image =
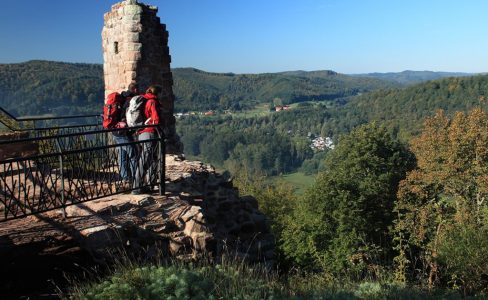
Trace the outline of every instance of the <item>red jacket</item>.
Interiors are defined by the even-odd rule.
[[[145,123],[146,125],[153,124],[160,124],[161,119],[160,115],[161,113],[160,104],[156,96],[152,94],[146,94],[142,96],[147,99],[146,100],[144,111],[144,116],[146,121]],[[157,131],[155,127],[150,127],[152,128],[145,128],[139,131],[138,134],[140,134],[144,132],[154,133],[158,132]]]

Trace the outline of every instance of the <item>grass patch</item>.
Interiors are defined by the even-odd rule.
[[[249,110],[244,110],[232,113],[233,118],[234,117],[241,118],[247,118],[262,117],[268,115],[272,113],[269,108],[269,104],[257,104],[253,109]]]
[[[293,186],[294,192],[297,194],[303,194],[305,190],[313,184],[315,180],[315,176],[313,175],[307,175],[301,172],[296,172],[294,173],[286,174],[275,178],[280,179]]]
[[[243,299],[343,299],[463,299],[462,295],[450,291],[426,292],[413,287],[400,286],[390,282],[371,281],[355,282],[341,281],[321,273],[311,274],[290,274],[278,275],[276,271],[271,271],[260,265],[246,265],[242,261],[228,260],[217,264],[206,263],[196,264],[176,262],[169,264],[137,265],[130,263],[125,267],[123,265],[111,275],[93,282],[87,282],[75,284],[71,292],[61,297],[72,299]],[[481,295],[470,299],[484,299]]]

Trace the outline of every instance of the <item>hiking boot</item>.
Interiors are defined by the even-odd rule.
[[[152,192],[152,187],[142,187],[140,190],[141,193],[148,194]]]

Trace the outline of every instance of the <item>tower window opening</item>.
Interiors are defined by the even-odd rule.
[[[118,42],[114,42],[114,50],[115,54],[118,54],[119,52],[119,47]]]

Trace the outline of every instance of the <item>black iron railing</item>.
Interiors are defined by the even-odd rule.
[[[10,148],[15,149],[19,146],[33,145],[38,154],[8,158],[0,160],[0,222],[56,209],[63,209],[67,206],[131,191],[146,192],[157,188],[160,194],[164,195],[165,171],[165,139],[162,130],[156,125],[134,127],[129,129],[95,130],[78,133],[66,133],[55,136],[44,136],[32,137],[9,141],[0,141],[0,148],[6,151]],[[145,128],[156,128],[157,134],[148,139],[116,144],[108,137],[115,133],[131,133]],[[127,155],[127,151],[121,150],[132,150],[131,154],[124,161],[121,155]],[[126,178],[121,177],[124,167],[126,171]]]
[[[13,132],[27,133],[31,137],[51,136],[60,134],[71,133],[78,133],[100,129],[102,129],[102,116],[99,114],[62,116],[40,117],[21,117],[17,118],[0,106],[0,123],[4,125],[9,130]],[[73,120],[78,120],[77,124],[66,124]]]

